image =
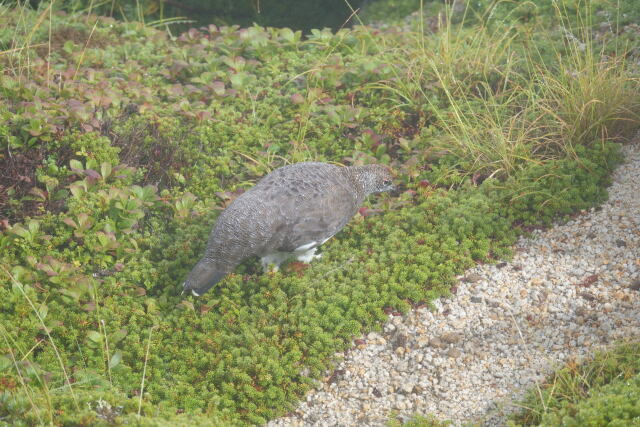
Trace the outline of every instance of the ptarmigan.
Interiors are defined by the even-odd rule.
[[[318,162],[302,162],[278,168],[264,177],[253,187],[234,200],[219,216],[210,235],[204,255],[191,271],[183,285],[185,291],[190,290],[196,296],[200,296],[233,270],[244,259],[251,256],[259,256],[265,269],[270,264],[275,264],[276,269],[287,258],[295,256],[299,261],[308,262],[320,255],[315,255],[316,248],[341,230],[357,211],[369,194],[393,190],[392,177],[388,167],[381,165],[371,165],[344,167]]]

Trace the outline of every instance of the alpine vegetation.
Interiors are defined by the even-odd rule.
[[[208,290],[229,273],[243,260],[251,256],[259,256],[264,270],[273,263],[276,270],[282,262],[291,257],[307,263],[321,256],[314,254],[317,248],[342,229],[355,214],[368,195],[393,190],[392,176],[388,167],[380,165],[342,167],[320,162],[301,162],[276,169],[263,178],[252,188],[233,201],[221,214],[211,232],[204,255],[191,271],[183,285],[185,291],[189,290],[197,297]]]
[[[179,33],[170,21],[124,22],[94,15],[89,2],[39,2],[41,9],[30,9],[28,1],[0,3],[0,375],[0,423],[12,425],[98,425],[107,424],[182,425],[261,425],[287,412],[336,364],[336,356],[390,318],[455,292],[458,275],[475,264],[505,261],[517,236],[605,201],[611,172],[621,158],[619,146],[640,124],[640,87],[635,66],[640,38],[637,0],[594,1],[594,13],[580,6],[585,0],[524,2],[473,1],[461,16],[447,2],[425,1],[437,11],[422,20],[400,25],[314,30],[306,36],[290,28],[240,27],[220,23]],[[255,274],[256,263],[241,261],[252,255],[278,265],[281,257],[305,255],[336,233],[322,248],[322,262],[292,262],[271,274]],[[176,292],[180,283],[200,294],[225,275],[224,284],[202,298],[184,298]],[[372,164],[388,165],[400,190],[396,196],[364,197],[390,187],[388,171]],[[124,0],[115,3],[138,10],[160,2]],[[580,25],[578,12],[594,25]],[[571,16],[556,8],[566,3]],[[233,202],[235,194],[256,185]],[[206,239],[215,223],[208,251]]]

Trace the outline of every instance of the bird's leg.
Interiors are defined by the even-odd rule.
[[[297,256],[297,260],[300,261],[304,263],[310,263],[313,259],[317,259],[322,257],[322,254],[315,254],[317,247],[314,247],[304,252]]]
[[[277,252],[273,252],[261,257],[261,265],[264,273],[271,271],[275,272],[279,271],[279,267],[283,261],[285,261],[290,255],[283,253]]]

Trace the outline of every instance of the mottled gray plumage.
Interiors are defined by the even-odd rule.
[[[190,290],[197,296],[205,292],[235,268],[244,259],[251,256],[261,256],[264,267],[272,262],[278,266],[286,257],[296,256],[307,263],[316,256],[315,249],[343,228],[358,210],[363,201],[369,194],[391,190],[393,186],[390,171],[386,166],[374,165],[344,167],[318,162],[303,162],[282,167],[266,175],[253,187],[234,200],[219,216],[209,238],[204,255],[189,274],[184,284],[184,290]]]

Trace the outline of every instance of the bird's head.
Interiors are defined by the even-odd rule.
[[[380,193],[394,190],[395,187],[393,183],[393,176],[390,168],[384,165],[376,164],[371,165],[357,166],[353,167],[355,171],[357,179],[362,183],[366,194]]]
[[[205,258],[203,258],[196,264],[187,277],[187,278],[183,284],[183,291],[190,291],[195,296],[200,296],[208,290],[224,277],[227,273],[217,269],[214,264]]]

